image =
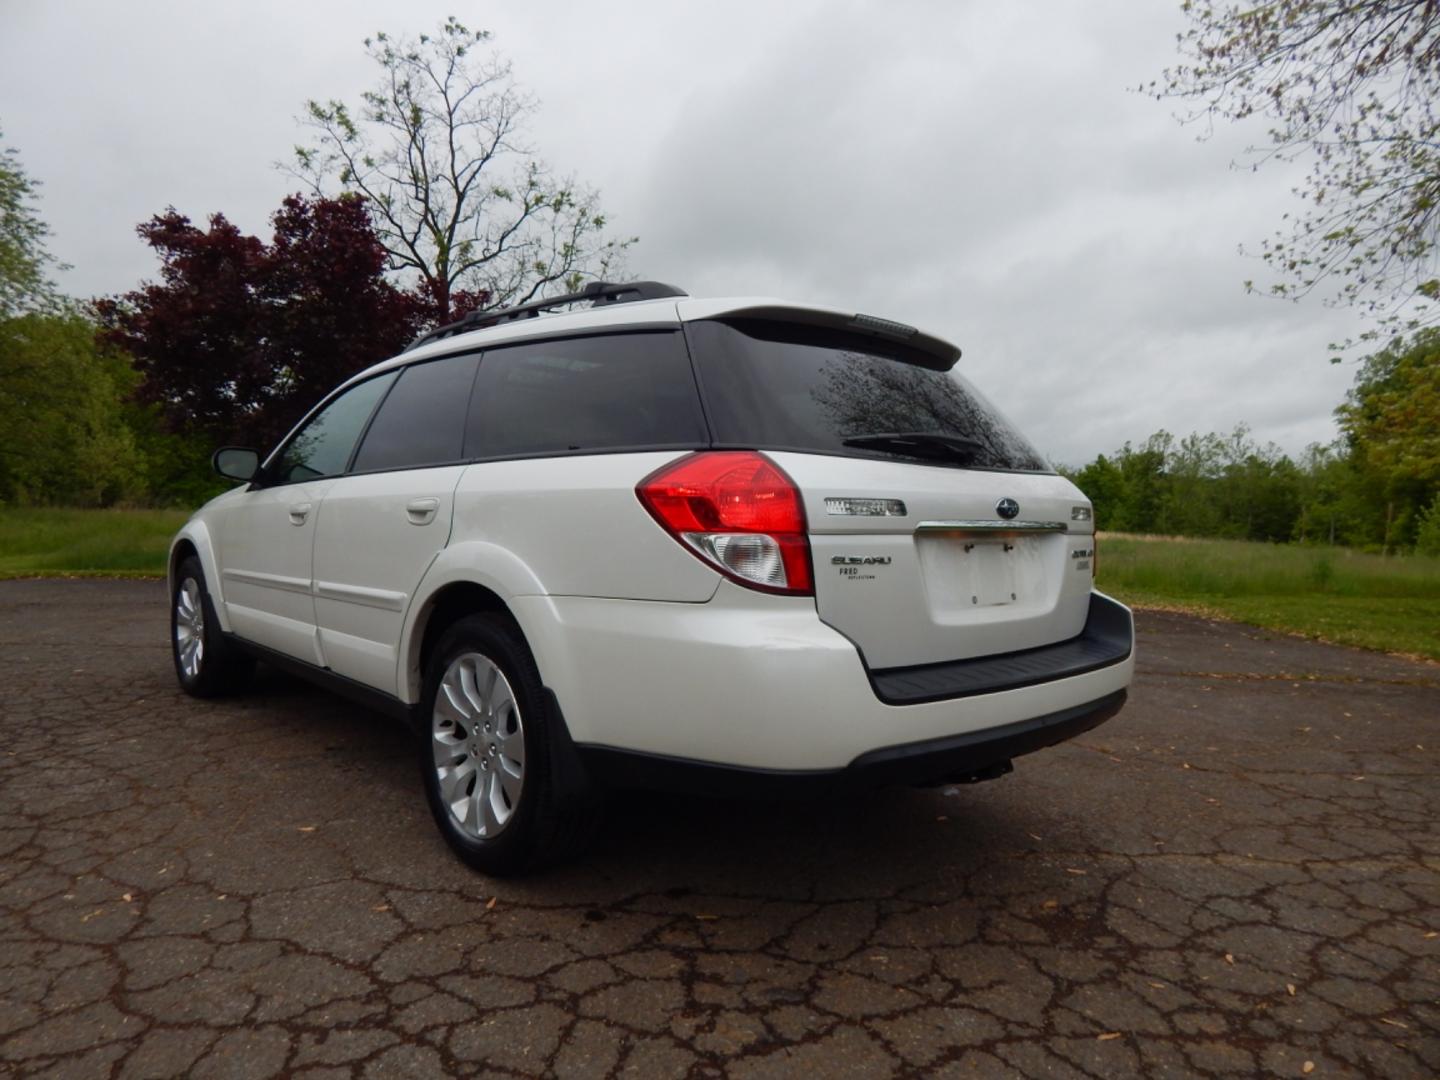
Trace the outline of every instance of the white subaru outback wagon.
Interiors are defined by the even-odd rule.
[[[816,793],[859,785],[959,783],[1002,776],[1013,758],[1087,731],[1121,709],[1134,667],[1130,611],[1093,589],[1095,542],[1090,504],[954,370],[959,349],[909,326],[865,315],[761,299],[696,299],[660,282],[586,286],[583,290],[446,325],[334,390],[262,462],[256,450],[224,447],[214,457],[220,474],[245,483],[203,506],[175,536],[169,562],[174,663],[182,688],[202,698],[238,689],[258,657],[405,718],[421,733],[424,788],[442,834],[462,858],[487,873],[520,872],[571,851],[596,826],[595,798],[610,786],[656,786],[703,792]]]

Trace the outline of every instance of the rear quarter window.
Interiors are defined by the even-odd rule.
[[[901,346],[892,347],[875,339],[786,323],[706,320],[687,324],[686,331],[703,390],[716,445],[911,460],[914,456],[888,450],[848,446],[845,440],[879,433],[920,432],[956,438],[975,445],[966,467],[1012,471],[1052,472],[1040,453],[960,375],[920,364]]]
[[[466,457],[483,458],[611,450],[704,446],[709,439],[683,337],[676,330],[530,342],[485,351],[480,361],[466,436]]]

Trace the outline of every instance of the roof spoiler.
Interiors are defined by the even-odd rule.
[[[810,326],[879,339],[902,347],[913,364],[948,372],[961,357],[960,348],[944,340],[925,333],[910,325],[865,314],[767,303],[762,303],[719,312],[709,317],[721,320],[752,319]]]

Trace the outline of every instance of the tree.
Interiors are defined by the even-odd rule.
[[[136,380],[124,357],[97,345],[94,325],[80,315],[30,313],[0,322],[0,503],[56,503],[101,506],[144,495],[145,460],[128,425],[123,402]]]
[[[1120,515],[1119,509],[1123,498],[1123,479],[1117,466],[1103,452],[1096,459],[1068,476],[1092,502],[1095,528],[1103,530],[1116,530]]]
[[[160,407],[172,430],[217,440],[269,446],[320,396],[344,378],[402,349],[415,332],[421,302],[384,281],[385,251],[375,236],[361,198],[351,195],[336,199],[288,197],[272,218],[273,238],[269,244],[241,232],[221,214],[213,214],[203,231],[172,207],[137,229],[161,259],[161,281],[95,304],[108,341],[130,353],[143,379],[138,396]]]
[[[1107,527],[1120,531],[1148,533],[1162,529],[1161,515],[1167,482],[1166,464],[1172,450],[1173,436],[1162,430],[1152,435],[1136,450],[1128,441],[1114,456],[1120,479],[1120,500],[1112,515],[1112,523]]]
[[[7,147],[0,155],[0,319],[9,318],[26,311],[54,309],[58,301],[48,273],[53,269],[61,269],[46,249],[45,240],[49,230],[36,211],[39,182],[28,177],[20,163],[17,150]]]
[[[1408,339],[1396,339],[1389,346],[1364,360],[1344,403],[1335,412],[1350,449],[1354,466],[1366,476],[1376,509],[1372,534],[1384,547],[1412,543],[1420,512],[1440,491],[1440,330],[1429,328]]]
[[[434,35],[411,40],[380,33],[364,44],[382,75],[355,110],[337,100],[306,102],[302,122],[313,130],[310,146],[296,146],[292,170],[321,194],[336,189],[365,195],[392,270],[415,275],[437,323],[471,310],[528,301],[553,282],[575,287],[588,273],[604,273],[634,240],[607,239],[597,195],[570,179],[558,179],[521,141],[524,124],[535,103],[515,86],[510,63],[485,50],[489,32],[471,31],[451,16]]]
[[[1310,171],[1295,192],[1307,205],[1261,246],[1263,258],[1280,279],[1270,289],[1275,296],[1298,298],[1319,287],[1334,288],[1333,301],[1351,304],[1391,325],[1412,302],[1414,315],[1440,296],[1436,247],[1440,216],[1440,6],[1430,0],[1273,0],[1243,5],[1212,0],[1184,0],[1190,28],[1178,37],[1184,61],[1146,88],[1158,96],[1194,100],[1196,109],[1183,119],[1239,120],[1262,115],[1270,121],[1269,148],[1251,150],[1253,165],[1271,159],[1309,158]]]

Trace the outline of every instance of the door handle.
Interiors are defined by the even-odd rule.
[[[289,519],[292,525],[300,526],[304,524],[313,505],[308,502],[292,504],[288,507]]]
[[[407,517],[411,524],[417,525],[427,525],[434,519],[439,506],[439,499],[432,497],[412,499],[406,506]]]

